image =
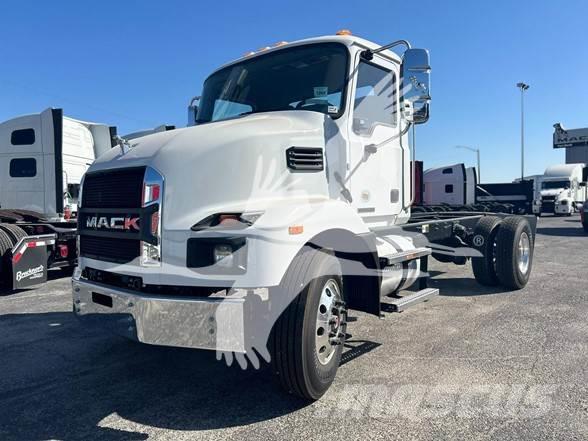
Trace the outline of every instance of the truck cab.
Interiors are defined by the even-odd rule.
[[[81,121],[65,116],[61,109],[50,108],[40,113],[21,116],[0,123],[0,206],[3,210],[12,209],[33,211],[50,220],[61,220],[67,212],[74,216],[77,212],[77,202],[80,184],[83,175],[95,158],[111,149],[111,128],[107,125]]]
[[[533,204],[533,212],[538,215],[546,213],[551,213],[557,215],[565,215],[569,216],[578,211],[583,204],[586,198],[586,188],[583,179],[583,171],[585,164],[567,164],[548,167],[543,175],[539,180],[539,190],[536,198]]]
[[[222,66],[205,80],[201,96],[192,101],[190,127],[124,140],[94,162],[83,179],[79,209],[79,265],[72,280],[74,312],[83,322],[102,324],[117,333],[143,343],[214,350],[230,364],[234,359],[242,366],[260,367],[260,357],[269,362],[286,390],[307,399],[317,399],[329,388],[338,367],[345,338],[348,307],[380,316],[380,298],[420,282],[415,295],[396,304],[398,309],[437,294],[420,276],[433,249],[417,242],[419,235],[431,233],[431,238],[444,243],[434,254],[449,253],[449,260],[464,263],[467,258],[446,250],[450,244],[476,244],[483,252],[473,251],[481,263],[478,279],[519,289],[527,283],[532,260],[533,228],[525,219],[514,219],[503,227],[509,233],[496,238],[500,218],[488,218],[476,229],[484,215],[459,216],[455,219],[411,221],[410,208],[415,197],[409,130],[429,119],[429,55],[425,49],[414,49],[403,39],[383,47],[343,31],[337,35],[276,44]],[[500,281],[494,271],[494,258],[486,252],[498,240]],[[390,50],[403,47],[402,57]]]

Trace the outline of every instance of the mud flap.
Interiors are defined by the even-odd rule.
[[[28,236],[22,239],[13,247],[11,256],[12,270],[12,285],[13,289],[21,289],[26,288],[46,282],[47,278],[48,246],[54,246],[56,237],[53,233],[48,235],[34,236]]]

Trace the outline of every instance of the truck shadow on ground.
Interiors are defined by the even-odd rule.
[[[429,271],[431,278],[429,281],[429,286],[433,288],[438,288],[440,291],[439,295],[451,297],[462,297],[488,295],[503,294],[507,294],[513,292],[499,286],[485,286],[478,283],[473,276],[460,278],[461,277],[441,278],[437,277],[445,273],[438,271]]]
[[[141,345],[96,329],[82,328],[71,313],[56,313],[0,315],[0,352],[2,356],[2,376],[0,380],[0,440],[39,440],[44,439],[81,440],[142,440],[148,437],[141,425],[174,430],[207,430],[245,425],[278,417],[308,406],[307,402],[285,394],[272,380],[268,369],[243,371],[237,366],[227,367],[224,362],[217,362],[213,352]],[[355,350],[347,358],[351,359],[378,346],[369,342],[358,341],[348,346],[348,350]]]
[[[588,236],[588,235],[583,229],[578,219],[576,222],[577,226],[573,227],[551,227],[553,228],[541,227],[537,228],[537,234],[552,236],[578,237],[583,236]]]

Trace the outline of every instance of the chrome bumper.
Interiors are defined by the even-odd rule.
[[[121,289],[109,287],[75,278],[72,281],[74,314],[85,323],[100,325],[119,335],[147,344],[239,352],[244,352],[243,298],[184,298],[139,294]]]

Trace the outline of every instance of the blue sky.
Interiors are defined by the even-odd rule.
[[[347,27],[355,34],[382,44],[401,38],[409,39],[415,46],[430,49],[432,66],[432,116],[429,123],[418,128],[418,158],[425,161],[425,167],[465,161],[469,165],[474,165],[475,154],[453,148],[459,143],[481,148],[483,181],[509,181],[520,175],[520,95],[514,84],[522,80],[532,85],[526,96],[526,174],[542,173],[547,165],[564,162],[564,151],[551,149],[552,123],[561,122],[566,128],[588,127],[588,88],[585,83],[588,72],[588,2],[580,0],[565,1],[387,1],[233,1],[211,2],[181,1],[64,1],[42,2],[3,0],[0,4],[0,121],[22,114],[38,112],[50,106],[63,108],[67,116],[117,125],[121,134],[164,123],[185,126],[188,98],[200,92],[203,79],[216,67],[247,52],[284,39],[288,41],[333,33]]]

